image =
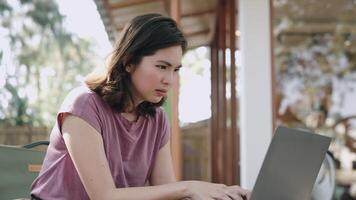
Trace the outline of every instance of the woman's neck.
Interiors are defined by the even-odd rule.
[[[143,101],[141,101],[137,100],[137,98],[133,98],[133,101],[129,101],[127,106],[126,107],[126,108],[123,113],[121,113],[123,117],[125,117],[128,121],[133,122],[133,121],[137,121],[138,117],[136,110],[138,105]]]
[[[131,122],[133,122],[137,121],[138,117],[138,115],[134,112],[124,112],[120,114],[126,119]]]

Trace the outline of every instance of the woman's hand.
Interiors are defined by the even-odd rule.
[[[228,194],[232,194],[228,196],[230,196],[233,195],[242,197],[243,200],[249,200],[251,196],[251,192],[247,190],[241,188],[241,187],[235,185],[233,186],[227,186],[227,188],[226,189]],[[234,199],[233,197],[232,199]]]
[[[238,186],[227,186],[223,184],[216,184],[207,182],[195,181],[185,181],[185,182],[190,193],[190,199],[193,200],[244,200],[248,200],[250,197],[250,192],[241,188]]]

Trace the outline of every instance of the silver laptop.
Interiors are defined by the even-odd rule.
[[[252,192],[251,200],[310,200],[313,186],[331,141],[329,137],[319,135],[304,131],[282,127],[278,127],[273,138],[266,155]]]

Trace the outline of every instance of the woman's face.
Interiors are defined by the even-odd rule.
[[[171,87],[178,77],[178,71],[181,66],[182,52],[181,46],[174,46],[158,50],[154,55],[148,56],[144,56],[141,61],[136,67],[131,65],[125,69],[131,74],[132,86],[132,93],[134,98],[135,106],[139,104],[144,101],[146,101],[154,103],[158,103],[165,95],[166,97],[168,91]]]

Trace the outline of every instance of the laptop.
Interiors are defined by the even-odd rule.
[[[272,140],[269,147],[252,192],[251,200],[310,200],[313,187],[322,163],[331,141],[332,140],[328,137],[300,130],[282,127],[278,127]]]

